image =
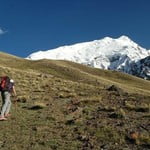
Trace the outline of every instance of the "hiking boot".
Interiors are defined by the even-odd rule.
[[[0,121],[4,121],[8,119],[7,118],[0,116]]]

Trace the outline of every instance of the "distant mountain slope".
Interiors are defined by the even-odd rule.
[[[134,76],[134,74],[145,79],[150,79],[150,56],[147,57],[140,60],[135,63],[131,64],[133,65],[132,69],[132,73]]]
[[[35,60],[44,59],[68,60],[71,61],[79,63],[88,65],[94,67],[103,69],[116,70],[127,73],[137,75],[137,76],[140,74],[136,74],[132,72],[133,68],[132,69],[133,64],[146,57],[150,55],[149,51],[141,47],[126,36],[121,36],[120,38],[116,39],[114,39],[107,37],[103,39],[89,42],[81,43],[69,46],[64,46],[54,49],[46,51],[42,51],[36,52],[28,56],[27,59]],[[144,75],[140,75],[140,77],[145,77],[143,78],[149,79],[146,74],[142,74]]]

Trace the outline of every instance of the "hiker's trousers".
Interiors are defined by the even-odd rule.
[[[11,94],[7,91],[3,91],[5,92],[1,92],[2,100],[2,105],[1,112],[1,116],[5,116],[4,115],[9,113],[11,105],[11,101],[10,98]]]

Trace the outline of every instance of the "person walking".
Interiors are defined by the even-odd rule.
[[[2,100],[2,104],[0,116],[0,121],[3,120],[7,120],[7,116],[8,117],[10,116],[11,100],[12,99],[10,99],[13,92],[14,96],[16,96],[16,92],[14,84],[14,80],[9,78],[8,76],[4,76],[6,77],[2,77],[1,80],[0,87]]]

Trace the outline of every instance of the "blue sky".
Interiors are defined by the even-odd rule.
[[[26,57],[33,52],[40,50],[46,50],[54,48],[65,45],[69,45],[81,42],[90,41],[103,38],[107,36],[111,37],[116,38],[122,35],[126,35],[139,44],[145,48],[150,49],[150,0],[0,0],[0,50],[8,53],[22,57]]]

